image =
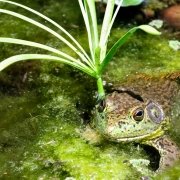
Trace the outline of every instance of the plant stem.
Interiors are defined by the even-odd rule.
[[[98,92],[98,99],[103,99],[105,96],[104,87],[103,86],[103,82],[101,77],[100,76],[97,80]]]

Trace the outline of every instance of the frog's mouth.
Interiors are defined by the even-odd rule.
[[[126,137],[118,138],[115,140],[118,142],[131,142],[133,141],[138,142],[142,141],[141,142],[145,141],[143,142],[157,138],[163,135],[164,135],[165,131],[165,130],[161,128],[163,127],[159,127],[159,128],[152,132],[153,133],[146,134],[139,136]]]

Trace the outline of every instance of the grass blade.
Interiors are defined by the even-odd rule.
[[[100,75],[104,69],[110,61],[115,54],[118,49],[119,48],[128,40],[130,36],[131,36],[139,29],[143,30],[144,31],[153,35],[160,35],[161,33],[154,28],[150,26],[146,25],[141,25],[137,27],[135,27],[131,29],[123,36],[115,43],[109,51],[101,64],[100,68],[99,69]]]
[[[9,38],[0,37],[0,42],[9,43],[22,45],[34,47],[43,49],[57,54],[71,61],[78,62],[79,60],[80,59],[75,59],[74,57],[67,55],[69,54],[63,53],[63,52],[51,47],[38,43],[30,41],[22,40],[21,39]],[[91,65],[90,63],[86,64],[93,70],[94,70]]]
[[[0,42],[7,43],[17,44],[22,45],[34,47],[42,49],[49,51],[53,53],[55,53],[59,55],[72,61],[76,61],[78,60],[64,53],[63,52],[48,46],[38,43],[30,41],[23,40],[19,39],[11,38],[0,37]]]
[[[138,27],[138,28],[146,32],[147,33],[154,35],[161,35],[161,32],[158,31],[153,27],[149,25],[141,25],[139,26]]]
[[[95,55],[95,49],[98,47],[99,43],[98,32],[97,23],[96,10],[95,5],[95,1],[89,0],[84,0],[87,14],[89,20],[91,32],[93,40],[92,41],[93,45],[92,45],[93,47],[93,51]]]
[[[67,64],[80,70],[91,76],[96,77],[95,72],[90,69],[86,66],[80,62],[78,64],[77,62],[75,63],[70,61],[63,58],[62,58],[55,56],[40,54],[23,54],[14,56],[11,57],[6,59],[1,62],[0,63],[0,71],[4,70],[4,69],[12,64],[13,64],[20,61],[31,60],[46,60],[60,62],[66,64]]]
[[[92,44],[93,44],[92,40],[92,36],[91,31],[90,24],[87,13],[86,14],[85,8],[83,4],[82,0],[78,0],[80,7],[82,13],[86,28],[88,37],[89,47],[91,55],[91,57],[95,65],[95,61],[93,52],[93,48]]]
[[[140,4],[145,0],[124,0],[122,6],[126,7],[129,6],[135,6]]]
[[[52,24],[58,28],[64,33],[76,44],[79,49],[83,52],[87,59],[90,59],[86,52],[85,51],[79,43],[74,39],[72,35],[67,32],[64,28],[54,21],[46,16],[38,12],[37,11],[30,8],[24,5],[14,2],[6,0],[0,0],[0,2],[2,2],[10,4],[15,5],[22,8],[27,10],[39,16]]]
[[[42,29],[43,29],[56,37],[63,42],[69,47],[77,54],[78,54],[81,59],[88,64],[89,64],[89,62],[82,53],[79,52],[78,49],[77,49],[68,41],[63,37],[48,27],[36,21],[21,14],[11,11],[3,9],[0,9],[0,12],[3,13],[8,14],[21,19],[30,23]]]
[[[120,0],[118,3],[118,5],[111,20],[110,24],[107,31],[105,38],[104,38],[107,43],[108,39],[108,38],[110,34],[112,26],[113,26],[115,19],[117,15],[122,4],[123,0]],[[102,60],[103,60],[103,59],[102,58]],[[101,62],[102,62],[102,61],[101,60]]]
[[[115,0],[108,0],[105,13],[103,21],[103,25],[102,26],[100,39],[99,46],[101,50],[100,55],[100,61],[101,63],[104,58],[106,54],[107,45],[107,41],[106,37],[108,37],[107,32],[108,34],[108,30],[111,20],[114,8]]]
[[[111,21],[112,16],[114,8],[115,0],[108,0],[105,13],[103,21],[102,29],[101,30],[100,43],[100,47],[102,47],[108,42],[106,41],[105,40],[105,39],[109,25]]]

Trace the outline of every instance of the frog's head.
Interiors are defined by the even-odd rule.
[[[108,138],[117,141],[144,141],[148,140],[153,139],[162,135],[163,135],[168,123],[169,123],[169,119],[165,117],[164,111],[161,106],[157,103],[150,100],[144,101],[140,96],[130,93],[124,92],[122,93],[114,92],[111,94],[107,95],[105,99],[99,102],[96,107],[96,111],[94,121],[96,128],[103,134]]]

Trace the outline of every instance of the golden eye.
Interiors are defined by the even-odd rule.
[[[144,110],[142,108],[138,108],[134,110],[132,114],[133,119],[136,121],[142,121],[144,117]]]

